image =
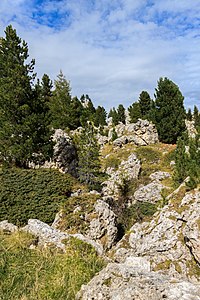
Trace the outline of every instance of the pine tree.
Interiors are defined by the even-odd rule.
[[[187,153],[186,150],[186,146],[185,142],[183,138],[179,137],[177,143],[176,153],[175,158],[175,168],[174,179],[179,183],[183,182],[183,180],[185,180],[188,175],[188,162],[189,158]]]
[[[198,106],[194,106],[194,113],[193,111],[195,129],[196,128],[199,133],[200,131],[200,116],[199,111],[197,107]]]
[[[35,75],[33,72],[35,63],[33,59],[30,63],[26,63],[29,56],[27,43],[17,36],[16,30],[10,25],[5,29],[5,38],[1,38],[0,49],[0,153],[1,159],[5,162],[14,164],[18,166],[27,166],[28,162],[31,158],[33,153],[38,149],[37,141],[38,121],[39,110],[38,105],[41,106],[41,97],[37,98],[37,94],[32,87],[34,82]],[[39,123],[41,124],[45,126],[44,123]]]
[[[134,102],[128,109],[131,122],[131,123],[135,123],[139,120],[138,119],[142,117],[140,106],[138,102]]]
[[[107,114],[105,108],[101,106],[98,106],[96,110],[94,120],[94,124],[96,127],[103,126],[107,124],[106,121],[106,116]]]
[[[187,113],[186,116],[186,117],[188,121],[192,121],[192,113],[190,108],[189,108]]]
[[[65,129],[70,126],[71,110],[71,90],[69,81],[67,81],[61,70],[58,76],[57,75],[57,80],[55,80],[55,89],[53,92],[53,96],[50,103],[51,115],[53,116],[52,123],[53,128],[57,129],[55,128]]]
[[[117,111],[118,117],[118,121],[123,123],[124,125],[125,123],[126,118],[125,115],[125,109],[123,105],[121,104],[119,104]]]
[[[88,122],[86,126],[83,129],[79,137],[77,137],[78,158],[79,160],[78,164],[78,168],[79,178],[81,182],[88,184],[91,188],[95,187],[96,184],[98,184],[98,178],[100,171],[99,149],[99,146],[96,139],[95,134],[94,128],[91,122]]]
[[[119,123],[119,117],[117,112],[115,108],[112,108],[109,113],[110,114],[107,116],[112,118],[112,125],[115,126]]]
[[[141,115],[142,119],[148,119],[148,116],[151,108],[151,104],[152,100],[151,100],[150,96],[147,91],[142,91],[140,94],[138,102],[140,106]]]
[[[176,143],[177,139],[185,130],[185,111],[183,103],[184,98],[181,93],[177,85],[167,78],[160,78],[158,82],[158,86],[156,90],[155,97],[155,103],[156,107],[155,114],[155,119],[160,141],[166,143]]]

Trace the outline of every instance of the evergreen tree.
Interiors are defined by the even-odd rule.
[[[3,161],[9,163],[13,163],[18,166],[27,166],[28,160],[31,160],[32,154],[38,150],[37,140],[39,126],[46,126],[42,121],[37,124],[39,116],[42,112],[39,110],[43,109],[42,101],[34,89],[32,88],[35,76],[33,72],[35,63],[33,59],[30,63],[27,63],[28,56],[28,48],[27,43],[17,36],[16,30],[10,25],[5,29],[5,38],[1,38],[0,49],[0,156]],[[40,150],[43,143],[42,138],[40,141]]]
[[[81,103],[83,107],[82,113],[81,116],[81,124],[83,127],[87,126],[87,122],[89,121],[94,122],[95,118],[96,109],[95,108],[92,101],[88,95],[86,94],[87,95],[82,95],[80,99]]]
[[[148,119],[148,116],[151,108],[151,104],[152,100],[151,100],[150,96],[147,91],[142,91],[140,94],[138,102],[140,106],[141,116],[144,119]]]
[[[94,124],[96,127],[103,126],[107,124],[106,121],[106,116],[107,114],[105,108],[101,106],[98,106],[96,110],[94,120]]]
[[[183,182],[183,180],[185,180],[188,175],[188,160],[189,158],[187,153],[186,152],[186,146],[185,142],[183,138],[179,137],[177,143],[176,153],[175,158],[175,170],[174,179],[179,183]]]
[[[75,129],[81,126],[81,117],[83,109],[82,103],[81,103],[77,97],[73,97],[75,98],[72,98],[70,106],[70,110],[71,112],[69,124],[70,129],[74,130]]]
[[[194,110],[193,115],[194,117],[195,127],[199,133],[200,131],[200,116],[197,106],[194,106]]]
[[[71,111],[71,90],[69,81],[67,81],[61,70],[58,76],[57,75],[57,80],[55,80],[55,89],[53,92],[53,96],[50,103],[51,114],[53,118],[52,120],[52,124],[53,128],[57,128],[64,129],[68,127],[70,127]]]
[[[192,113],[190,108],[189,108],[187,113],[186,116],[186,117],[188,121],[192,121]]]
[[[128,109],[131,122],[131,123],[135,123],[139,120],[138,119],[142,117],[140,106],[138,102],[134,102]]]
[[[94,128],[90,121],[83,129],[79,137],[77,137],[78,159],[79,159],[78,168],[79,178],[81,182],[88,184],[91,188],[95,187],[96,184],[98,184],[98,178],[100,171],[99,149],[99,146],[96,139],[95,134]]]
[[[112,125],[115,126],[119,123],[119,117],[117,112],[115,108],[112,108],[109,113],[110,114],[107,116],[112,118]]]
[[[124,125],[125,123],[125,118],[126,120],[125,113],[125,109],[123,105],[121,104],[119,104],[117,111],[118,117],[118,121],[123,123]]]
[[[156,107],[155,114],[155,119],[160,141],[167,143],[176,143],[177,139],[182,133],[185,129],[185,111],[183,103],[184,98],[181,93],[177,85],[167,78],[160,78],[158,82],[158,86],[156,90],[155,97],[155,103]]]

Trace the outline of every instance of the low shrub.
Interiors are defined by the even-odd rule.
[[[27,223],[27,220],[31,218],[36,218],[49,224],[54,220],[55,214],[58,210],[62,202],[66,200],[71,192],[73,180],[71,176],[63,174],[56,170],[43,170],[7,169],[3,169],[0,173],[0,221],[5,220],[21,226]]]

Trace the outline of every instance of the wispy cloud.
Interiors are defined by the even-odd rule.
[[[162,76],[167,76],[179,85],[181,90],[185,97],[186,106],[198,105],[198,98],[200,94],[200,87],[199,83],[200,71],[199,63],[200,59],[200,37],[199,33],[200,25],[199,17],[200,13],[200,0],[191,2],[184,0],[180,1],[168,0],[93,0],[89,1],[85,0],[74,1],[70,0],[32,0],[28,1],[20,0],[0,0],[0,34],[3,35],[3,30],[10,22],[17,30],[19,35],[29,43],[30,56],[36,58],[36,70],[41,77],[43,73],[47,73],[54,79],[61,68],[71,82],[73,94],[79,96],[83,93],[88,93],[96,104],[104,105],[108,108],[123,103],[127,106],[137,99],[141,90],[148,90],[153,97],[158,78]]]

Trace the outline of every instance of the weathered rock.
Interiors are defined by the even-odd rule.
[[[6,232],[8,233],[12,233],[16,231],[18,231],[18,227],[17,226],[13,224],[8,222],[8,220],[3,220],[5,221],[1,221],[0,224],[0,231]]]
[[[154,180],[154,181],[144,186],[142,186],[138,189],[135,192],[133,198],[134,200],[142,202],[146,202],[155,203],[161,200],[162,200],[162,190],[167,187],[165,186],[158,181],[156,180]]]
[[[53,228],[47,224],[39,220],[35,219],[29,219],[28,221],[28,225],[27,225],[19,230],[21,230],[32,234],[38,238],[38,245],[42,247],[52,247],[52,246],[65,252],[66,245],[63,243],[71,237],[74,237],[83,241],[93,246],[96,250],[99,255],[103,255],[103,248],[101,245],[94,241],[86,237],[81,234],[69,234]]]
[[[102,191],[104,196],[111,197],[109,196],[118,197],[119,193],[120,186],[122,185],[124,180],[129,181],[138,178],[139,173],[141,168],[140,160],[138,159],[134,153],[132,153],[128,158],[127,160],[121,162],[119,166],[117,171],[111,168],[106,169],[106,173],[110,175],[109,179],[103,183],[103,189]]]
[[[55,132],[53,136],[53,140],[55,143],[54,147],[53,162],[56,166],[58,168],[64,172],[64,173],[68,173],[74,176],[78,175],[77,174],[77,169],[76,171],[77,163],[77,153],[74,145],[71,138],[62,130],[58,128]]]
[[[189,278],[194,281],[198,279],[198,275],[200,271],[200,232],[199,227],[200,205],[200,191],[192,191],[185,196],[175,210],[171,202],[155,214],[153,220],[150,222],[137,223],[132,226],[129,234],[124,236],[124,237],[117,245],[115,252],[115,256],[118,261],[123,262],[128,255],[144,256],[151,260],[151,268],[155,270],[159,270],[176,278]],[[124,248],[124,241],[126,245]]]
[[[152,180],[160,181],[164,179],[172,177],[171,176],[171,174],[167,172],[159,171],[153,173],[148,177]]]
[[[89,238],[99,242],[103,244],[104,249],[110,249],[114,244],[116,240],[118,233],[118,231],[116,221],[116,216],[112,210],[110,208],[108,204],[101,200],[97,200],[97,201],[95,205],[93,214],[96,216],[91,220],[87,234]]]
[[[115,130],[117,134],[118,137],[113,143],[115,147],[120,147],[123,145],[131,142],[132,143],[139,146],[146,146],[146,145],[158,143],[158,134],[155,125],[147,120],[143,120],[139,119],[137,123],[134,123],[125,125],[121,123],[115,126]],[[108,136],[108,141],[112,141],[112,135],[113,129],[112,127],[109,131]]]
[[[76,297],[77,300],[125,300],[147,300],[145,299],[154,300],[168,299],[171,300],[200,300],[200,285],[181,280],[182,281],[177,281],[167,276],[162,275],[156,272],[150,272],[149,267],[149,263],[144,259],[140,258],[140,261],[131,257],[123,263],[111,263],[89,282],[87,286],[83,285]]]

